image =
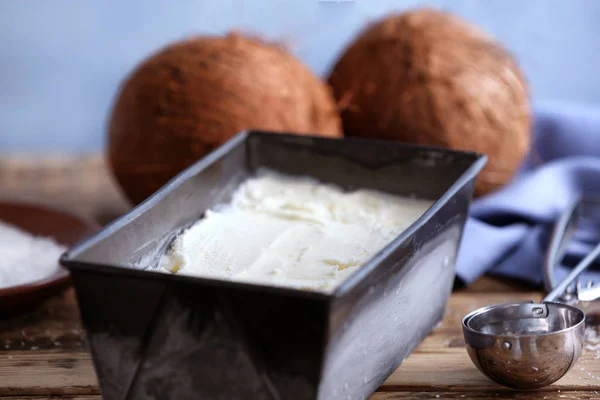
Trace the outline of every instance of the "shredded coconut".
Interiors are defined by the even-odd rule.
[[[29,283],[49,277],[59,269],[58,259],[62,253],[66,251],[66,247],[59,245],[51,238],[32,235],[10,224],[0,221],[0,288],[4,288]]]
[[[579,370],[582,371],[580,378],[589,379],[600,380],[600,376],[597,375],[589,371],[590,370],[595,372],[596,368],[596,360],[600,359],[600,326],[596,325],[587,325],[585,331],[585,339],[584,348],[587,355],[580,360],[580,365]],[[594,367],[586,369],[585,366],[590,362]]]
[[[598,330],[599,330],[597,326],[587,326],[585,332],[585,349],[591,352],[594,359],[600,359],[600,336]]]

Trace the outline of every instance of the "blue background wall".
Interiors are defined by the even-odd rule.
[[[600,42],[600,0],[438,0],[434,1],[386,0],[323,1],[315,0],[110,0],[86,1],[58,0],[1,0],[0,5],[0,152],[28,150],[93,151],[103,148],[105,122],[110,104],[121,80],[136,64],[151,52],[173,40],[197,33],[220,33],[232,28],[241,28],[287,41],[295,54],[320,75],[324,75],[349,40],[368,22],[390,12],[420,5],[429,5],[451,11],[484,28],[505,44],[518,58],[531,84],[534,102],[564,101],[591,104],[600,102]]]

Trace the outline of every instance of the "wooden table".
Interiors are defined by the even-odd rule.
[[[514,392],[498,386],[480,374],[469,360],[465,350],[460,327],[460,320],[465,313],[480,306],[517,299],[540,299],[542,294],[506,282],[484,278],[467,290],[457,291],[451,298],[445,320],[382,386],[371,400],[410,399],[570,399],[600,399],[600,360],[593,346],[600,346],[594,342],[588,342],[588,349],[570,373],[556,384],[536,392]],[[79,319],[78,310],[72,289],[50,299],[36,309],[13,317],[0,319],[0,399],[48,399],[52,398],[97,400],[101,397],[93,367]],[[0,200],[18,200],[53,206],[102,223],[107,223],[128,209],[128,205],[113,183],[100,156],[33,155],[23,154],[0,157]]]

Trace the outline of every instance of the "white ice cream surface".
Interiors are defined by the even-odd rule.
[[[161,259],[158,267],[173,273],[323,291],[331,290],[384,247],[423,214],[431,205],[432,201],[412,199],[364,189],[346,192],[337,187],[321,183],[311,178],[290,177],[264,171],[243,183],[234,194],[231,203],[206,212],[205,216],[177,237],[170,249]]]

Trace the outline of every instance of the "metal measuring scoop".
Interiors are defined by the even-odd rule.
[[[461,320],[468,354],[478,369],[491,379],[502,385],[516,389],[527,390],[540,388],[551,384],[558,380],[575,364],[582,352],[585,338],[585,312],[578,308],[563,302],[567,291],[579,276],[600,254],[600,243],[539,303],[531,302],[520,302],[483,307],[468,314]],[[567,242],[572,234],[581,214],[581,200],[576,200],[564,213],[557,224],[549,250],[547,261],[557,263],[566,249]],[[547,269],[545,278],[548,282]]]

